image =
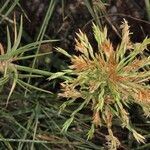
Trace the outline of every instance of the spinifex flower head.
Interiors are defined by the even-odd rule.
[[[69,74],[76,76],[70,76],[70,78],[66,78],[66,81],[62,85],[62,93],[59,95],[68,99],[62,106],[63,108],[73,102],[77,99],[81,99],[83,101],[77,109],[72,112],[71,118],[66,121],[64,125],[63,130],[67,130],[67,129],[73,120],[75,115],[83,108],[90,105],[93,112],[93,116],[91,117],[92,123],[91,129],[88,134],[88,138],[92,137],[94,132],[94,127],[100,126],[104,124],[107,126],[109,135],[108,134],[107,138],[110,143],[111,148],[116,148],[119,143],[118,139],[114,137],[113,133],[111,129],[112,123],[113,118],[117,117],[120,121],[121,125],[126,128],[133,133],[133,135],[138,142],[144,142],[144,137],[135,131],[131,126],[129,118],[129,114],[126,109],[130,103],[136,103],[140,105],[143,109],[144,113],[148,116],[150,115],[150,87],[148,83],[150,78],[150,57],[146,57],[145,53],[147,49],[147,45],[150,44],[150,39],[148,38],[144,39],[142,43],[132,43],[130,40],[130,35],[128,23],[124,20],[123,24],[121,25],[122,33],[122,38],[121,42],[115,50],[111,42],[107,37],[107,30],[106,26],[102,31],[97,26],[93,24],[94,37],[98,45],[98,51],[93,50],[92,46],[90,44],[86,35],[80,31],[77,33],[76,46],[76,50],[80,52],[79,56],[74,55],[72,56],[65,51],[60,48],[58,50],[71,58],[72,65],[69,68]]]

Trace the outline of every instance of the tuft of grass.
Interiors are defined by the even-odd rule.
[[[18,32],[15,30],[14,37],[14,41],[13,46],[10,37],[10,32],[8,28],[7,29],[7,40],[8,38],[7,45],[7,49],[5,53],[5,51],[1,43],[0,46],[0,54],[1,52],[0,59],[0,71],[2,75],[2,76],[0,79],[0,86],[4,86],[7,82],[11,82],[12,83],[10,91],[7,98],[6,107],[8,104],[8,102],[17,84],[26,89],[26,90],[30,90],[27,88],[32,88],[41,91],[51,93],[50,91],[47,91],[43,89],[41,89],[25,82],[24,79],[29,77],[32,78],[38,78],[46,75],[47,76],[51,75],[51,73],[46,71],[35,69],[33,69],[29,67],[20,65],[14,62],[16,62],[21,60],[25,60],[30,58],[34,58],[36,56],[40,56],[44,54],[30,55],[29,53],[28,56],[23,56],[25,53],[35,49],[35,48],[39,46],[39,44],[44,43],[50,42],[53,40],[50,40],[38,42],[31,43],[27,45],[20,47],[19,47],[21,39],[22,33],[23,20],[21,16],[20,23],[20,27]],[[31,71],[35,74],[27,74],[31,72]],[[15,25],[15,29],[16,29],[16,23]]]
[[[68,120],[64,123],[62,131],[66,132],[70,126],[74,121],[76,115],[84,108],[90,107],[93,113],[91,117],[91,128],[87,134],[89,139],[94,137],[95,130],[97,127],[106,126],[108,130],[108,135],[106,136],[107,144],[110,149],[116,149],[120,146],[120,142],[118,138],[114,135],[112,130],[113,122],[118,117],[118,123],[122,128],[126,128],[130,131],[137,142],[141,143],[145,143],[145,137],[138,132],[136,130],[132,124],[128,110],[133,102],[134,103],[138,104],[143,110],[145,116],[150,117],[150,87],[148,83],[150,79],[150,71],[149,67],[150,63],[150,56],[146,58],[145,53],[147,47],[150,43],[150,38],[146,38],[140,43],[133,43],[130,39],[130,33],[128,24],[125,19],[121,26],[122,32],[122,40],[120,44],[115,48],[107,36],[107,28],[101,29],[93,23],[93,30],[98,49],[97,52],[93,49],[86,35],[80,31],[77,34],[76,44],[75,48],[81,54],[71,56],[64,50],[60,48],[56,49],[61,52],[70,58],[71,64],[68,70],[64,70],[63,73],[56,73],[56,76],[53,76],[53,79],[65,74],[68,78],[61,84],[62,87],[59,96],[68,99],[61,106],[60,112],[64,110],[68,106],[75,104],[78,105],[75,100],[82,101],[81,104],[72,111]]]

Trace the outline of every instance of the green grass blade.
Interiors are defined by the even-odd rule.
[[[39,33],[37,38],[38,39],[36,40],[41,42],[42,41],[48,25],[48,23],[53,13],[55,6],[56,5],[58,1],[56,0],[51,0],[49,4],[49,6],[45,17],[42,25]],[[34,68],[36,61],[36,57],[35,57],[32,64],[32,68]],[[36,52],[37,55],[39,52],[40,46],[39,46]],[[30,77],[28,80],[28,83],[30,83]],[[26,94],[27,90],[26,92],[25,90],[25,96]],[[32,75],[32,70],[31,73]]]
[[[11,50],[11,51],[15,51],[19,45],[21,40],[22,33],[23,27],[23,17],[21,15],[20,24],[18,36]]]
[[[8,5],[10,1],[11,0],[7,0],[0,9],[0,14],[4,12],[3,11]]]
[[[11,45],[10,32],[8,26],[7,27],[7,51],[8,53],[11,49]]]
[[[16,6],[18,4],[19,0],[15,0],[6,12],[6,13],[3,14],[3,18],[0,22],[1,24],[2,22],[13,10]],[[7,2],[5,7],[3,6],[5,9],[7,7],[9,2],[5,1]],[[3,10],[4,10],[4,9],[3,8]]]
[[[19,79],[16,81],[18,82],[24,86],[28,88],[35,89],[35,90],[47,93],[52,94],[52,92],[45,90],[41,88],[39,88],[30,84],[26,83],[23,81]]]
[[[18,69],[17,70],[28,72],[30,73],[32,70],[32,74],[33,73],[46,76],[50,76],[53,74],[50,72],[46,71],[37,69],[33,69],[29,67],[17,65],[14,66]]]

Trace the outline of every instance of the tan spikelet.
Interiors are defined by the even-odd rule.
[[[100,115],[98,111],[96,111],[95,113],[94,111],[93,118],[93,123],[97,128],[100,124]]]

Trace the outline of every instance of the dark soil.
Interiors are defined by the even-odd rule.
[[[91,16],[89,12],[84,3],[84,0],[66,0],[63,7],[61,3],[62,2],[58,3],[55,10],[51,20],[47,29],[47,35],[52,38],[56,38],[61,39],[60,45],[65,48],[68,49],[73,47],[74,43],[75,33],[80,29],[90,34],[89,31],[92,21],[93,21]],[[101,19],[103,24],[107,25],[110,29],[109,35],[113,41],[117,42],[118,37],[114,31],[113,26],[119,31],[119,27],[124,18],[128,21],[130,26],[131,26],[131,30],[134,34],[132,37],[133,40],[137,42],[137,41],[141,41],[145,36],[150,34],[150,29],[149,31],[150,24],[147,18],[148,18],[146,12],[144,0],[139,1],[137,0],[109,0],[106,4],[106,12],[99,18]],[[49,1],[47,0],[29,0],[27,1],[21,1],[21,5],[24,11],[25,11],[28,18],[24,21],[25,23],[24,27],[27,33],[33,38],[36,36],[42,23],[42,21],[46,12]]]

